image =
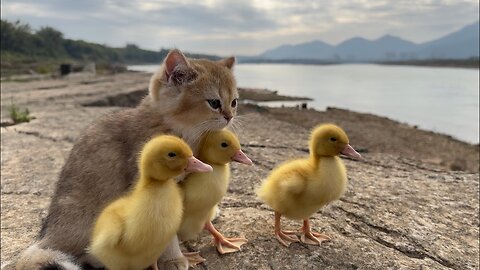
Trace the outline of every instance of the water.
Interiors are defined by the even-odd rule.
[[[315,99],[308,105],[318,110],[324,110],[328,107],[335,107],[384,116],[425,129],[450,135],[461,140],[471,143],[479,143],[479,69],[444,68],[401,66],[390,66],[359,64],[331,65],[327,66],[311,65],[265,64],[240,64],[235,66],[235,74],[237,78],[238,85],[242,87],[263,88],[274,90],[283,95],[306,96]],[[159,66],[131,66],[129,69],[154,72]]]

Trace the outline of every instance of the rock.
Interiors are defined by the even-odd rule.
[[[207,260],[199,269],[479,269],[479,263],[479,177],[478,172],[450,171],[442,166],[423,162],[419,159],[391,153],[379,152],[377,148],[362,142],[367,140],[356,133],[350,141],[369,148],[363,153],[364,161],[345,160],[349,177],[348,190],[342,198],[321,210],[311,218],[313,229],[331,235],[332,240],[319,246],[309,246],[296,243],[285,249],[273,236],[273,211],[255,197],[254,190],[275,166],[287,159],[306,155],[309,128],[276,119],[269,113],[240,108],[247,113],[242,117],[243,127],[239,134],[245,150],[255,163],[253,168],[233,163],[231,184],[227,195],[220,205],[221,211],[214,225],[226,236],[245,236],[249,241],[240,252],[220,256],[211,243],[211,236],[203,232],[197,241],[185,242],[184,249],[200,251]],[[141,73],[123,73],[87,85],[72,77],[61,81],[67,86],[55,88],[59,80],[48,80],[29,83],[2,83],[2,95],[12,96],[16,103],[28,109],[38,117],[30,123],[1,128],[2,213],[1,218],[2,229],[1,246],[2,269],[12,269],[19,253],[34,241],[42,219],[46,216],[51,196],[60,171],[78,134],[95,118],[118,108],[106,107],[85,107],[81,105],[104,99],[115,94],[126,94],[147,87],[149,76]],[[301,225],[299,221],[282,219],[285,229],[295,229]],[[2,99],[2,112],[9,103]],[[39,92],[38,87],[48,87]]]

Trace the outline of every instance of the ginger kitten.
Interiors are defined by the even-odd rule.
[[[194,150],[198,149],[198,138],[207,131],[222,129],[231,123],[236,114],[238,95],[232,69],[236,59],[232,57],[217,61],[187,59],[179,50],[171,50],[159,70],[152,76],[149,87],[149,94],[136,108],[122,110],[102,117],[86,129],[74,145],[66,162],[62,169],[51,203],[48,215],[44,221],[36,243],[26,250],[17,264],[17,269],[41,269],[55,266],[59,269],[79,269],[76,263],[93,262],[84,249],[88,246],[94,220],[104,206],[120,196],[130,187],[137,176],[137,155],[144,143],[154,136],[160,134],[174,134],[186,140]],[[178,248],[178,244],[172,243],[172,249]]]
[[[205,131],[222,129],[230,124],[236,114],[238,94],[236,88],[236,83],[231,70],[235,61],[233,57],[222,60],[216,63],[206,60],[192,60],[188,61],[179,53],[167,59],[166,64],[172,61],[170,68],[161,69],[151,78],[149,90],[149,98],[144,100],[140,107],[145,107],[165,117],[165,124],[173,129],[174,133],[180,135],[190,144],[194,143]],[[181,92],[176,86],[181,86]],[[224,68],[219,68],[219,63]]]

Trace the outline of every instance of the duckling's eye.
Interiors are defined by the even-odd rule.
[[[237,99],[234,99],[231,103],[231,107],[234,108],[237,106]]]
[[[228,145],[228,144],[224,142],[220,145],[224,148],[229,146]]]
[[[211,99],[207,100],[208,103],[211,108],[215,109],[215,110],[220,108],[221,107],[221,103],[219,99]]]
[[[167,154],[169,155],[168,156],[172,158],[176,156],[176,154],[172,152],[171,152]]]
[[[334,142],[338,140],[337,139],[333,137],[329,139],[331,140],[330,141]]]

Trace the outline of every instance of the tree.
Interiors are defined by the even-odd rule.
[[[60,32],[50,27],[43,27],[35,33],[41,43],[45,54],[49,56],[62,56],[66,54],[65,50],[63,46],[63,34]]]

